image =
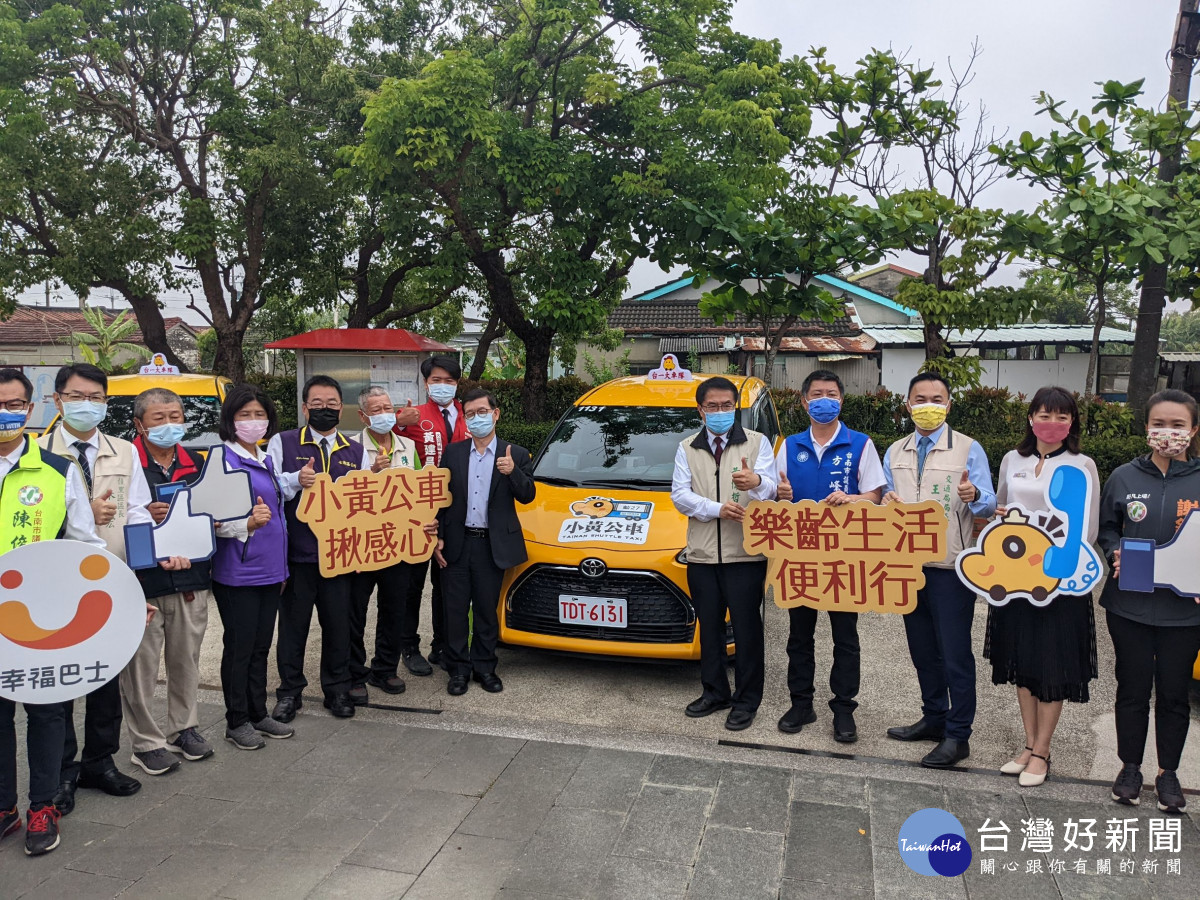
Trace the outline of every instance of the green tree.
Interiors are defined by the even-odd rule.
[[[109,321],[100,308],[88,307],[83,310],[85,321],[92,332],[74,332],[69,339],[86,362],[96,366],[110,374],[119,374],[129,371],[139,361],[148,356],[150,351],[140,345],[127,340],[139,331],[137,323],[124,309]],[[133,357],[132,361],[117,362],[117,357],[123,355]]]
[[[1163,319],[1161,332],[1164,343],[1164,351],[1200,351],[1200,310],[1193,309],[1182,313],[1168,313]]]

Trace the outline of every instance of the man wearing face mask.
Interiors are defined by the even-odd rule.
[[[920,372],[910,382],[907,406],[917,431],[889,446],[883,464],[888,487],[882,502],[919,502],[932,499],[942,504],[949,521],[946,556],[941,562],[924,565],[925,587],[918,592],[916,609],[903,617],[910,655],[917,673],[922,701],[922,716],[914,725],[888,728],[888,737],[903,741],[935,740],[939,744],[920,761],[924,767],[948,768],[967,758],[976,704],[976,669],[972,646],[972,625],[976,595],[959,580],[954,566],[958,554],[974,544],[974,517],[990,517],[997,506],[989,464],[982,446],[944,424],[951,405],[949,384],[936,372]]]
[[[526,449],[499,439],[494,432],[500,413],[494,395],[479,388],[468,393],[462,406],[472,440],[449,445],[441,461],[450,472],[449,490],[453,503],[438,512],[438,540],[434,557],[442,572],[446,602],[446,653],[449,676],[447,692],[454,697],[466,693],[471,677],[490,693],[500,692],[504,685],[496,673],[499,595],[504,571],[525,561],[528,557],[515,503],[530,504],[535,496],[531,456]]]
[[[318,473],[327,472],[334,481],[370,465],[362,445],[338,431],[343,406],[340,383],[327,375],[314,375],[306,381],[301,391],[307,425],[275,435],[270,440],[266,451],[279,475],[288,535],[288,578],[280,602],[276,654],[280,683],[271,719],[289,724],[302,706],[301,694],[308,683],[304,674],[305,651],[314,607],[321,627],[320,677],[325,707],[336,717],[346,718],[354,716],[354,704],[350,694],[350,635],[352,574],[326,577],[320,573],[317,538],[308,525],[296,518],[302,490],[312,487]]]
[[[839,421],[844,386],[837,374],[822,369],[809,373],[802,386],[802,401],[812,423],[807,431],[788,437],[775,458],[779,479],[777,498],[785,501],[814,500],[837,506],[855,502],[878,503],[886,481],[877,451],[869,436],[849,429]],[[848,743],[858,740],[854,714],[860,683],[860,647],[857,629],[858,613],[832,611],[828,612],[833,642],[833,663],[829,684],[834,696],[830,703],[835,741]],[[778,722],[779,731],[795,734],[817,719],[813,706],[815,665],[815,630],[819,611],[807,606],[789,608],[788,675],[791,708]]]
[[[151,775],[162,775],[180,767],[175,753],[192,762],[212,756],[214,749],[198,730],[199,655],[207,625],[211,588],[211,564],[207,561],[191,563],[190,568],[174,571],[152,568],[135,571],[148,602],[159,610],[148,626],[137,652],[120,677],[124,716],[132,739],[132,762]],[[146,479],[155,498],[147,508],[156,525],[165,520],[169,510],[170,485],[190,484],[199,479],[204,460],[194,457],[180,444],[187,430],[181,397],[165,388],[151,388],[134,399],[133,416],[137,435],[133,444]],[[156,717],[153,698],[161,661],[165,657],[167,682],[167,714],[165,734]]]
[[[396,434],[414,441],[422,466],[440,466],[444,451],[450,444],[467,440],[469,436],[461,405],[455,398],[462,369],[457,360],[448,356],[432,356],[422,361],[420,371],[425,381],[428,401],[414,408],[410,403],[396,412]],[[432,674],[432,665],[445,664],[442,655],[445,644],[443,630],[445,615],[441,580],[435,566],[431,572],[432,594],[431,604],[432,638],[428,661],[420,652],[419,620],[426,577],[431,565],[427,562],[413,567],[406,600],[401,641],[403,662],[413,675],[424,676]]]
[[[78,469],[89,494],[97,531],[109,552],[125,560],[124,525],[154,522],[148,510],[152,498],[140,461],[130,442],[103,434],[97,428],[107,417],[107,375],[94,365],[79,363],[62,367],[56,375],[54,401],[63,421],[39,439],[39,446],[72,462]],[[86,697],[83,750],[77,760],[78,747],[73,721],[73,700],[64,704],[66,716],[65,743],[59,791],[54,804],[64,816],[74,809],[76,787],[95,788],[114,796],[128,796],[140,790],[140,782],[118,771],[112,756],[119,750],[122,711],[119,679],[113,679]]]
[[[367,684],[390,694],[400,694],[406,689],[405,681],[398,676],[406,599],[413,565],[404,561],[381,570],[355,573],[352,578],[350,669],[352,685],[351,698],[357,705],[368,701]],[[360,418],[365,426],[359,438],[366,455],[367,468],[376,473],[389,468],[417,468],[416,448],[412,441],[392,433],[397,419],[388,391],[376,385],[362,391],[358,399]],[[367,613],[372,592],[376,592],[377,618],[374,655],[368,668],[364,638]]]
[[[697,718],[730,708],[725,724],[728,730],[741,730],[751,726],[762,699],[764,680],[764,646],[761,610],[767,563],[762,554],[748,554],[743,547],[743,523],[746,505],[752,500],[769,500],[776,494],[773,448],[769,439],[759,432],[745,430],[737,421],[738,388],[726,378],[718,376],[702,379],[695,394],[703,427],[695,436],[680,443],[676,453],[671,492],[672,503],[688,520],[686,555],[688,585],[699,629],[703,694],[685,708],[686,716]],[[726,670],[725,618],[727,609],[736,645],[736,690],[731,693]]]

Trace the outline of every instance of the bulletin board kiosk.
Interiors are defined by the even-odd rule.
[[[307,379],[316,374],[330,375],[340,383],[343,393],[343,411],[339,427],[344,431],[360,431],[363,427],[358,416],[358,394],[367,387],[377,385],[387,389],[395,405],[402,408],[409,399],[415,405],[426,402],[425,386],[419,370],[421,360],[434,355],[459,356],[459,349],[406,330],[390,328],[368,329],[330,329],[319,329],[265,344],[266,349],[291,350],[296,353],[297,393],[296,398],[299,421],[304,422],[300,390]]]

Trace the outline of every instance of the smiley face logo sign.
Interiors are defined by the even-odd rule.
[[[89,693],[116,677],[136,652],[145,628],[145,603],[136,575],[114,555],[82,542],[57,540],[27,544],[0,556],[0,697],[16,702],[40,704],[66,701]]]

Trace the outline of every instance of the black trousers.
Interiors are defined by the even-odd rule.
[[[351,686],[349,668],[351,585],[353,576],[349,574],[328,578],[321,575],[317,563],[289,563],[290,575],[281,597],[279,613],[279,634],[276,652],[280,684],[276,692],[277,698],[290,697],[299,698],[308,683],[303,671],[307,641],[314,607],[321,627],[320,679],[323,694],[327,697],[348,692]]]
[[[50,803],[58,787],[64,740],[64,712],[62,703],[46,704],[24,704],[27,719],[26,742],[30,777],[28,796],[30,808],[39,807]],[[17,806],[17,789],[15,715],[16,703],[6,699],[0,699],[0,812],[5,812]]]
[[[119,749],[123,716],[118,678],[115,677],[85,697],[84,738],[83,749],[80,755],[73,717],[74,700],[62,703],[64,722],[64,740],[61,765],[61,781],[76,781],[82,769],[94,775],[115,767],[113,757]]]
[[[916,670],[921,693],[923,716],[935,725],[944,725],[945,737],[960,741],[970,739],[976,708],[976,667],[972,647],[972,627],[976,595],[961,582],[955,570],[927,566],[923,569],[927,584],[918,593],[916,609],[903,616],[910,656]]]
[[[688,586],[700,631],[701,675],[704,696],[714,700],[731,701],[735,709],[756,712],[762,700],[764,685],[764,640],[761,610],[767,565],[766,560],[718,565],[689,563],[687,567]],[[732,625],[737,654],[735,668],[736,691],[731,692],[726,669],[726,610]]]
[[[269,653],[274,634],[282,583],[259,586],[232,586],[213,581],[212,588],[223,626],[223,647],[220,670],[228,728],[233,729],[247,723],[258,722],[267,717],[267,667]]]
[[[432,583],[431,614],[432,628],[431,651],[443,650],[446,643],[444,631],[445,611],[441,579],[442,571],[431,559],[411,566],[400,637],[401,650],[418,649],[421,641],[419,631],[420,613],[427,572]]]
[[[488,537],[466,535],[461,556],[439,573],[445,592],[445,657],[449,674],[467,676],[474,672],[481,675],[495,672],[497,662],[496,649],[499,631],[497,610],[504,571],[495,564]],[[473,636],[468,618],[468,610],[472,612]]]
[[[1123,762],[1141,764],[1147,739],[1151,688],[1155,695],[1156,750],[1158,766],[1166,770],[1177,770],[1186,740],[1190,721],[1189,691],[1193,666],[1200,649],[1200,626],[1156,626],[1140,623],[1109,612],[1106,617],[1115,652],[1115,670],[1117,682],[1115,712],[1119,759]]]
[[[833,643],[833,660],[829,683],[833,697],[828,704],[834,713],[853,713],[858,705],[855,699],[860,687],[860,644],[857,630],[858,614],[850,612],[828,611]],[[810,607],[801,606],[789,608],[789,635],[786,647],[788,658],[788,686],[793,706],[809,709],[813,708],[815,668],[815,632],[819,611]]]
[[[350,641],[349,671],[352,684],[363,685],[370,674],[381,680],[396,676],[403,646],[401,642],[409,586],[414,566],[407,563],[399,563],[383,570],[356,573],[351,576]],[[375,637],[374,656],[368,667],[364,639],[370,596],[376,590],[377,615]]]

